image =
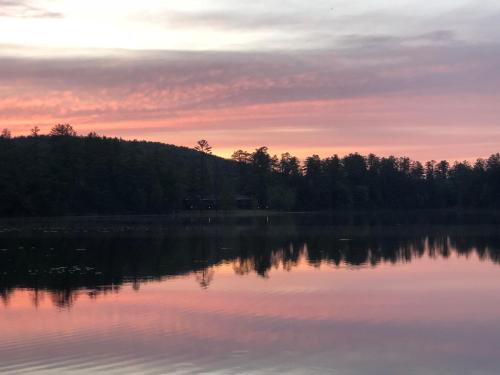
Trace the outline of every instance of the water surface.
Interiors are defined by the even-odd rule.
[[[497,219],[443,218],[403,219],[380,216],[342,218],[280,215],[232,218],[209,217],[164,219],[148,218],[81,220],[8,221],[0,223],[0,373],[251,373],[414,374],[498,374],[500,367],[500,235]]]

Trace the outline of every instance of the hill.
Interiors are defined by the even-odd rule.
[[[266,147],[261,147],[250,153],[242,150],[235,151],[231,160],[211,155],[208,143],[197,150],[167,144],[102,137],[92,133],[87,136],[79,136],[69,127],[54,128],[50,135],[37,135],[12,138],[7,130],[0,137],[0,216],[106,215],[115,214],[164,214],[183,209],[206,209],[267,208],[282,210],[321,211],[344,209],[402,209],[469,208],[500,209],[500,155],[496,154],[486,159],[479,159],[473,164],[462,162],[451,165],[446,161],[421,163],[404,157],[378,157],[372,154],[365,156],[355,153],[342,157],[336,155],[323,159],[314,154],[302,163],[288,152],[279,157],[270,155]]]
[[[234,179],[236,166],[234,162],[187,148],[158,143],[137,141],[125,141],[121,139],[91,136],[84,137],[72,136],[33,136],[29,137],[0,138],[0,216],[21,215],[126,214],[166,213],[183,207],[183,200],[189,197],[207,196],[215,190],[212,185],[216,178],[221,189]]]

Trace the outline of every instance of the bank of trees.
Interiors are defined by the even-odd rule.
[[[285,152],[280,158],[270,156],[267,150],[264,146],[251,153],[240,150],[233,154],[233,158],[240,166],[240,180],[240,186],[244,193],[256,195],[261,206],[291,210],[375,209],[379,208],[400,209],[449,208],[500,208],[500,154],[495,154],[486,159],[478,159],[473,165],[466,161],[452,164],[446,161],[421,163],[405,157],[379,157],[372,154],[365,156],[355,153],[342,157],[336,155],[322,159],[316,155],[308,157],[301,166],[298,159]]]
[[[192,149],[159,143],[136,141],[126,141],[116,138],[101,137],[92,132],[86,136],[76,136],[73,129],[65,124],[53,128],[49,135],[34,134],[24,137],[0,137],[0,216],[21,215],[123,214],[162,214],[183,208],[183,201],[190,196],[202,197],[213,194],[215,181],[219,177],[225,181],[217,187],[221,191],[230,189],[223,184],[230,184],[236,172],[235,163]],[[214,176],[218,167],[221,171]]]
[[[127,214],[166,213],[175,210],[206,207],[226,209],[237,208],[242,201],[248,207],[286,210],[393,209],[456,208],[500,208],[500,155],[496,154],[473,163],[463,162],[451,164],[446,161],[421,163],[407,158],[365,156],[355,153],[342,157],[336,155],[323,159],[316,155],[310,156],[302,162],[287,152],[278,157],[271,155],[265,146],[250,152],[237,150],[229,161],[212,155],[209,143],[203,140],[193,149],[151,142],[127,141],[115,138],[101,137],[94,133],[79,137],[70,125],[62,124],[54,127],[48,135],[40,135],[38,128],[34,128],[30,136],[13,138],[7,129],[0,133],[0,215]],[[201,201],[210,203],[199,206]]]

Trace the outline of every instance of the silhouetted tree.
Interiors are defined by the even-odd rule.
[[[198,141],[196,147],[195,145],[195,150],[207,154],[211,154],[212,150],[212,148],[206,140],[203,139]]]
[[[241,164],[249,164],[251,161],[251,155],[249,152],[241,150],[237,150],[232,154],[231,159]]]
[[[290,177],[300,177],[300,163],[298,159],[287,152],[282,154],[279,163],[279,173],[285,176]]]
[[[11,131],[9,129],[5,128],[1,131],[0,136],[0,138],[9,139],[11,138]]]
[[[199,152],[199,162],[191,167],[190,191],[191,199],[200,200],[206,198],[211,193],[217,195],[217,187],[215,186],[210,190],[210,182],[211,178],[208,163],[208,158],[211,154],[212,148],[206,140],[203,139],[198,141],[194,149]],[[198,207],[201,203],[197,203]],[[215,183],[215,176],[214,178],[214,185]]]
[[[38,136],[40,132],[40,128],[37,126],[35,126],[30,130],[31,136],[36,137]]]
[[[51,136],[76,136],[77,134],[76,132],[70,124],[56,124],[51,130],[49,134]]]
[[[250,194],[252,189],[250,164],[252,159],[250,153],[246,151],[241,150],[237,150],[232,154],[231,159],[237,163],[238,169],[238,173],[237,190],[239,194],[243,194],[245,195]]]
[[[268,152],[268,147],[260,147],[254,151],[251,155],[251,163],[253,171],[255,177],[253,186],[256,194],[259,207],[264,208],[268,208],[268,192],[271,169],[272,164],[272,160]]]

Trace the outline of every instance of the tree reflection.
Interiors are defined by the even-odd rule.
[[[47,292],[54,305],[60,308],[72,307],[82,292],[93,298],[112,293],[118,293],[123,284],[130,283],[137,292],[142,283],[161,280],[174,276],[192,274],[201,288],[209,288],[215,276],[215,267],[221,263],[229,264],[237,275],[255,274],[268,278],[272,269],[292,271],[302,260],[315,267],[323,265],[361,267],[376,267],[381,264],[409,262],[423,257],[447,258],[453,255],[468,256],[475,254],[481,259],[500,264],[500,236],[494,227],[445,227],[440,229],[416,226],[364,226],[308,225],[304,223],[281,223],[274,225],[260,221],[225,225],[216,225],[185,223],[174,225],[116,227],[78,228],[50,230],[44,227],[29,230],[7,231],[0,237],[0,248],[7,250],[0,252],[0,297],[4,305],[8,305],[11,294],[18,288],[31,290],[32,305],[37,306]]]
[[[211,268],[207,268],[195,273],[196,277],[195,278],[196,280],[199,284],[201,288],[206,289],[208,288],[210,284],[214,277],[215,271]]]

